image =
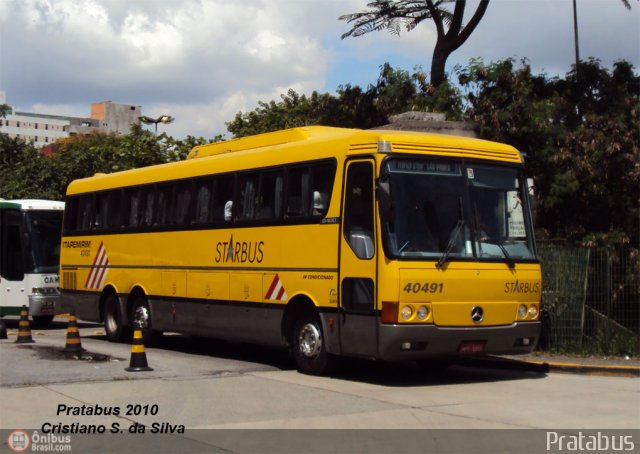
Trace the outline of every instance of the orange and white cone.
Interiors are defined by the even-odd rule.
[[[131,353],[130,364],[128,368],[125,368],[125,370],[130,372],[147,371],[152,371],[153,369],[149,367],[147,361],[145,352],[144,347],[142,331],[138,326],[134,329]]]
[[[20,313],[20,317],[18,335],[17,339],[14,343],[33,343],[35,342],[32,337],[28,315],[28,308],[24,305],[23,305]]]

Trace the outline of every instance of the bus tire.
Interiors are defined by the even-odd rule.
[[[296,320],[294,325],[291,342],[292,348],[292,353],[299,372],[310,375],[325,375],[329,373],[333,364],[333,357],[327,352],[323,334],[322,325],[317,314],[305,314]]]
[[[111,293],[106,296],[103,307],[103,322],[106,336],[108,341],[113,342],[123,342],[128,341],[129,330],[125,326],[123,314],[121,312],[117,296]]]
[[[158,342],[162,335],[162,332],[153,330],[151,313],[149,307],[146,297],[142,295],[135,296],[132,306],[132,314],[131,319],[134,331],[139,325],[142,332],[143,341],[144,345],[152,345]]]
[[[54,319],[54,315],[44,315],[42,316],[33,316],[32,328],[39,329],[45,328],[48,327],[53,320]]]

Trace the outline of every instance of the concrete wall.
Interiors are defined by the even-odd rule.
[[[452,121],[447,121],[445,114],[425,112],[419,112],[410,111],[401,114],[390,116],[388,125],[372,128],[378,130],[396,130],[426,132],[477,138],[478,136],[475,124],[470,122]]]

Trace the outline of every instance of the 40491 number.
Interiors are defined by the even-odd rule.
[[[409,282],[404,286],[403,291],[407,293],[443,293],[444,284],[440,282],[434,282],[430,283],[426,282]]]

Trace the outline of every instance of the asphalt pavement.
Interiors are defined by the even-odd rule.
[[[536,372],[556,372],[590,374],[617,376],[640,377],[640,356],[629,357],[564,354],[541,351],[535,351],[529,354],[513,356],[506,355],[502,356],[484,356],[461,358],[458,363],[467,366],[487,367],[501,369],[520,370]],[[17,319],[3,319],[6,323],[8,338],[13,339],[17,337],[18,331]],[[56,322],[66,322],[66,318],[58,315]],[[35,330],[34,336],[42,334],[42,330]],[[101,329],[100,325],[96,325],[97,329]]]

